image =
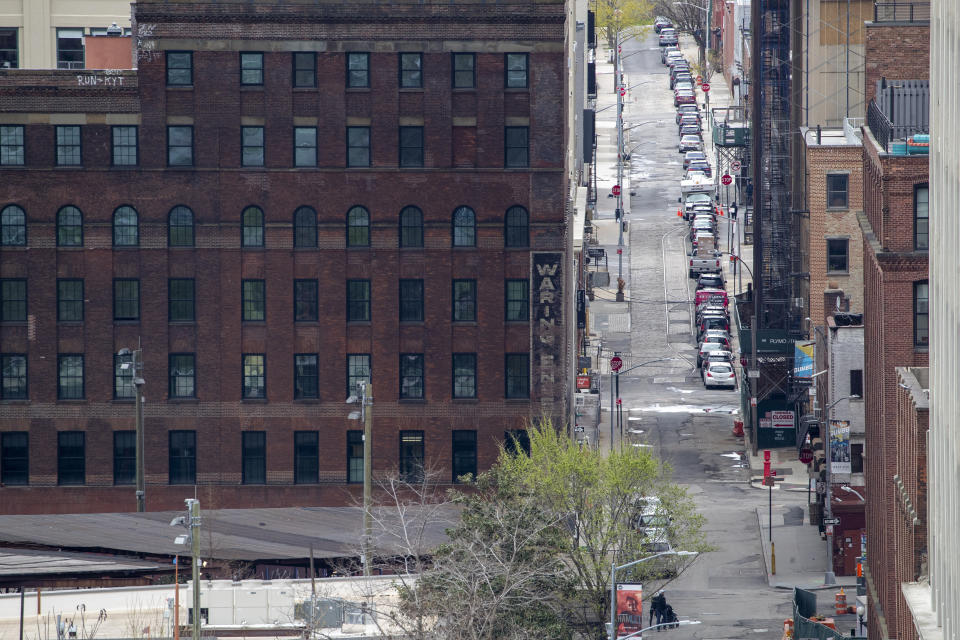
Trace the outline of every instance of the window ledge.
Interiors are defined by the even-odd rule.
[[[479,404],[479,399],[475,397],[464,398],[458,397],[453,397],[452,400],[454,403],[461,404]]]
[[[263,91],[264,87],[263,83],[257,84],[250,83],[250,84],[239,84],[240,91]]]
[[[505,87],[504,90],[505,93],[529,93],[529,87]]]
[[[318,397],[314,398],[294,398],[293,402],[297,404],[319,404],[323,401]]]
[[[8,399],[0,399],[0,404],[5,405],[29,405],[31,401],[29,398],[24,398],[20,399],[16,398],[12,398]]]
[[[258,404],[265,404],[269,401],[265,398],[248,398],[244,397],[240,399],[242,403]]]
[[[925,345],[916,345],[914,348],[915,353],[929,353],[929,346]]]
[[[424,87],[398,87],[398,91],[401,93],[424,93]]]
[[[348,326],[371,326],[372,322],[368,320],[360,321],[359,320],[355,321],[348,320],[347,323]]]
[[[826,212],[837,213],[849,212],[850,210],[849,206],[845,206],[841,207],[840,206],[830,207],[826,207]]]
[[[131,397],[132,398],[111,398],[111,402],[115,404],[127,405],[131,405],[135,403],[135,398]]]
[[[506,320],[504,321],[506,325],[529,325],[529,319],[525,320]]]
[[[371,91],[371,87],[346,87],[345,90],[348,93],[367,93]]]
[[[80,399],[62,399],[58,398],[56,402],[59,404],[67,404],[84,405],[88,404],[88,400],[84,398]]]
[[[300,92],[314,92],[318,91],[318,86],[295,86],[291,88],[295,93]]]
[[[476,87],[455,87],[451,89],[453,93],[476,93],[477,90]]]
[[[849,270],[843,270],[841,271],[837,270],[835,271],[829,270],[825,273],[830,276],[849,276],[850,274]]]
[[[474,327],[478,326],[478,322],[475,320],[468,321],[452,320],[452,324],[455,326],[461,326]]]
[[[265,325],[267,321],[263,320],[243,320],[241,321],[243,325]]]
[[[86,247],[79,245],[73,245],[69,246],[57,245],[56,249],[66,251],[83,251]]]
[[[319,320],[295,320],[295,326],[319,326]]]
[[[175,396],[173,397],[168,397],[167,400],[168,403],[184,404],[199,403],[199,398],[195,397],[181,397]]]
[[[54,169],[61,170],[81,170],[85,169],[84,165],[55,165]]]
[[[27,321],[23,320],[18,320],[14,321],[0,321],[0,326],[24,326],[24,327],[28,325]]]
[[[504,402],[511,404],[528,404],[532,400],[528,397],[523,398],[504,398]]]
[[[194,326],[197,324],[195,320],[191,321],[183,320],[172,320],[168,321],[168,325],[181,326]]]
[[[113,323],[116,326],[129,326],[141,324],[139,319],[114,319]]]
[[[426,398],[406,398],[400,397],[397,402],[408,404],[426,404]]]
[[[195,86],[191,84],[192,85],[166,85],[166,90],[179,91],[190,91],[194,90]]]

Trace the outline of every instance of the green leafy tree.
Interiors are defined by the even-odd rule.
[[[640,25],[649,24],[652,19],[652,3],[648,0],[596,0],[594,6],[596,23],[599,35],[606,40],[608,47],[612,49],[615,45],[616,36],[618,32],[629,30]]]

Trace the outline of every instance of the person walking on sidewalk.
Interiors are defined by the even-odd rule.
[[[650,626],[653,626],[654,615],[656,618],[657,625],[660,625],[663,618],[663,613],[666,606],[666,602],[664,593],[661,589],[651,600],[650,619]],[[658,631],[660,630],[658,626]]]

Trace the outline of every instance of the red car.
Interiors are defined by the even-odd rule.
[[[676,92],[674,102],[675,107],[684,104],[696,104],[696,98],[694,92],[685,91],[681,92]]]

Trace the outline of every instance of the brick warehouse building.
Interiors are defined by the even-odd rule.
[[[544,413],[562,421],[566,411],[568,358],[564,148],[564,4],[560,2],[347,4],[321,0],[206,3],[174,0],[143,0],[132,6],[138,72],[0,71],[0,210],[3,244],[0,248],[0,353],[3,359],[0,410],[0,510],[6,513],[134,510],[132,378],[115,354],[141,340],[144,360],[147,510],[176,509],[197,490],[205,509],[350,503],[351,483],[362,480],[362,425],[348,419],[350,385],[369,376],[375,393],[373,455],[374,473],[436,466],[444,479],[490,467],[506,434]]]
[[[916,428],[905,434],[898,429],[899,394],[898,368],[927,367],[929,358],[928,265],[929,230],[928,155],[906,153],[901,145],[914,134],[928,132],[929,22],[926,14],[921,21],[911,24],[879,21],[866,23],[867,126],[863,127],[863,213],[858,215],[863,238],[865,455],[867,550],[867,624],[870,640],[907,636],[904,614],[906,607],[900,583],[917,579],[905,568],[920,565],[911,560],[915,549],[903,547],[899,519],[908,519],[902,492],[894,480],[908,452],[912,453],[917,441]],[[908,489],[911,474],[901,474]]]

